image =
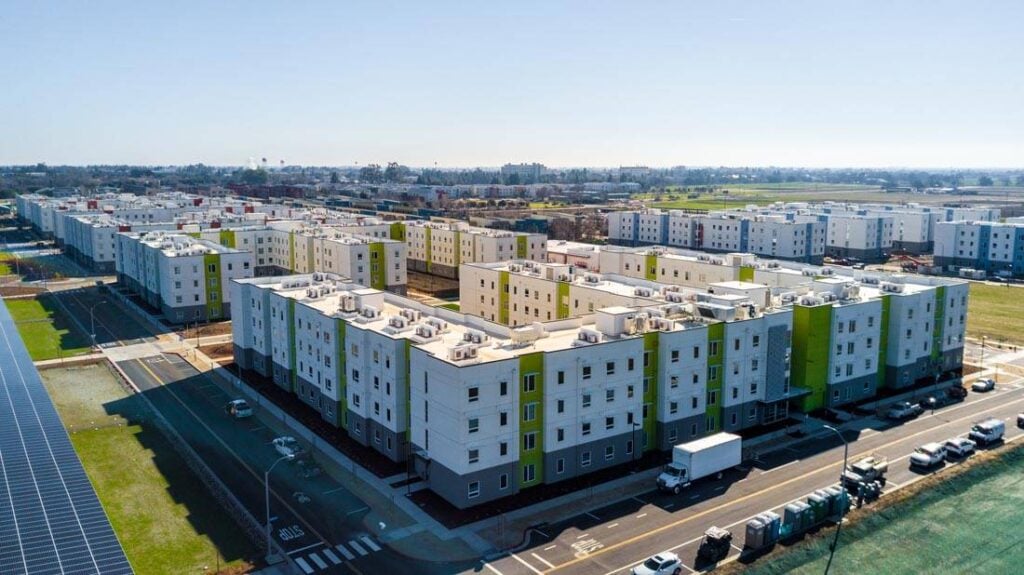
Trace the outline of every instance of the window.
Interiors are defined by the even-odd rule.
[[[499,475],[499,489],[504,490],[509,487],[509,475],[506,473]]]
[[[713,341],[711,342],[710,343],[710,349],[709,354],[712,356],[717,356],[719,352],[719,342],[717,341]]]
[[[613,389],[607,389],[606,392],[606,402],[613,402],[615,398],[615,390]]]
[[[479,431],[479,418],[472,418],[468,420],[468,433],[475,433]]]
[[[609,461],[615,458],[615,450],[614,445],[608,445],[605,449],[605,461]]]
[[[586,408],[591,406],[591,394],[589,393],[585,393],[583,394],[582,395],[582,408]]]
[[[847,353],[851,355],[855,353],[855,343],[851,341],[847,343]]]
[[[605,424],[606,430],[610,430],[614,429],[615,425],[615,420],[614,416],[607,416],[605,419]]]
[[[499,392],[500,396],[506,396],[508,392],[508,382],[506,381],[501,381],[499,384]]]
[[[467,497],[471,499],[478,497],[480,494],[480,485],[479,481],[473,481],[468,484],[468,488]]]
[[[760,336],[755,334],[752,338],[752,347],[754,348],[758,348],[759,346],[760,340]]]
[[[523,376],[523,389],[524,393],[528,393],[536,391],[536,374],[528,374]]]
[[[564,384],[565,382],[565,372],[563,371],[558,371],[557,374],[557,384]]]
[[[534,421],[536,418],[537,404],[538,403],[534,402],[523,405],[523,421],[526,422]]]
[[[523,435],[523,451],[530,451],[536,448],[537,432],[531,432]]]
[[[751,371],[754,372],[758,371],[759,365],[759,360],[757,359],[752,359],[751,362]]]
[[[468,452],[468,463],[471,464],[477,463],[479,460],[479,449],[469,449]]]
[[[613,362],[607,362],[606,365],[606,374],[609,375],[614,375],[615,373],[615,363]]]
[[[628,358],[627,361],[627,367],[628,371],[633,371],[635,366],[635,363],[634,358]]]
[[[849,322],[849,332],[851,333],[855,333],[856,331],[856,320],[851,319]]]
[[[670,376],[670,387],[673,388],[677,388],[679,383],[679,376],[675,375],[671,375],[673,376]]]
[[[731,387],[731,395],[732,399],[738,399],[738,387]]]
[[[564,458],[559,458],[556,462],[556,474],[560,474],[564,473],[565,469],[565,462]]]
[[[583,366],[582,369],[582,379],[585,380],[589,380],[591,377],[591,367],[589,366]]]
[[[643,355],[643,366],[646,368],[650,366],[650,360],[651,354],[649,351],[645,351]]]
[[[581,435],[585,436],[589,436],[591,431],[591,424],[588,422],[584,422],[581,426]]]
[[[755,382],[750,384],[750,394],[756,394],[758,390],[758,383]]]
[[[380,406],[379,402],[374,402],[374,415],[375,415],[379,416],[380,412]]]
[[[557,428],[556,431],[556,437],[558,442],[562,442],[565,439],[564,428]]]
[[[506,442],[500,442],[499,447],[499,455],[502,456],[506,456],[508,453],[508,443]]]
[[[676,414],[678,411],[678,402],[669,402],[669,413],[672,414]]]
[[[873,327],[874,323],[874,318],[873,316],[869,316],[867,319],[867,324],[869,328]]]
[[[424,377],[423,381],[424,389],[424,394],[427,394],[429,391],[429,389],[428,372],[424,372]]]
[[[360,380],[359,371],[355,369],[354,368],[351,372],[352,376],[352,381],[358,383]]]
[[[633,398],[635,393],[635,390],[633,385],[628,385],[627,388],[627,398]]]
[[[353,405],[356,407],[360,407],[361,399],[360,401],[360,396],[357,394],[353,394]]]
[[[504,411],[503,411],[499,413],[499,420],[500,426],[504,426],[508,424],[508,412]]]
[[[679,350],[671,350],[670,353],[670,361],[673,363],[678,363],[680,354],[679,355]]]
[[[581,454],[581,464],[580,462],[581,467],[589,467],[591,463],[591,451],[586,451]]]
[[[707,392],[707,406],[712,406],[717,405],[717,390],[711,390]]]

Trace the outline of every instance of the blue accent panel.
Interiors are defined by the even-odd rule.
[[[632,237],[630,238],[634,245],[638,242],[639,238],[639,212],[634,212],[631,214],[633,219],[632,228]]]
[[[665,214],[661,214],[661,220],[659,229],[660,231],[660,245],[668,245],[669,229],[669,214]]]
[[[744,252],[748,251],[748,246],[749,228],[750,220],[744,219],[740,221],[740,251]]]
[[[814,256],[813,253],[813,224],[808,222],[805,226],[805,256],[807,261],[810,262]]]
[[[989,254],[989,248],[991,233],[991,227],[986,225],[979,226],[978,243],[978,260],[980,264],[979,267],[987,272],[992,272],[992,263]]]

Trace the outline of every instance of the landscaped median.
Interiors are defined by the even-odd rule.
[[[895,574],[915,575],[933,573],[1019,573],[1024,556],[1024,534],[1020,532],[1021,510],[1024,497],[1024,444],[1017,443],[991,452],[981,452],[964,464],[921,480],[884,497],[875,504],[853,511],[848,515],[832,565],[832,573]],[[715,572],[751,575],[788,574],[818,574],[824,571],[835,529],[824,529],[789,548],[777,548],[772,554],[749,565],[734,561]]]

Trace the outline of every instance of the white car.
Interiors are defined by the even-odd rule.
[[[274,439],[272,442],[275,449],[280,455],[293,457],[297,456],[303,452],[302,448],[294,437],[288,436],[283,436]]]
[[[663,552],[649,558],[639,565],[633,568],[631,572],[634,575],[680,575],[682,572],[682,564],[678,556],[671,552]]]
[[[963,458],[973,454],[976,448],[976,443],[965,437],[955,437],[945,441],[943,445],[946,450],[946,454],[947,458],[953,457],[958,458]]]
[[[225,405],[225,410],[228,414],[237,419],[241,419],[250,417],[253,415],[253,411],[250,405],[243,399],[237,399],[229,402]]]
[[[910,463],[911,467],[929,468],[938,465],[946,459],[946,451],[943,444],[935,443],[929,443],[917,448],[910,456]]]
[[[971,389],[975,392],[984,392],[991,391],[995,389],[996,383],[993,379],[987,378],[979,379],[972,383]]]

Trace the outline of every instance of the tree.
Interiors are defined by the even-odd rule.
[[[242,170],[236,171],[234,175],[237,180],[244,184],[251,185],[264,185],[268,182],[269,176],[266,170],[260,169],[244,169]]]
[[[380,166],[376,164],[369,164],[359,170],[359,181],[365,183],[381,183],[383,180],[383,173]]]
[[[332,184],[336,184],[340,183],[340,181],[339,174],[336,172],[332,172],[330,178],[330,183]]]
[[[986,175],[983,175],[978,179],[978,183],[980,186],[987,187],[993,186],[994,183],[992,178]]]
[[[401,168],[397,162],[389,162],[383,173],[384,182],[399,182],[401,179]]]

